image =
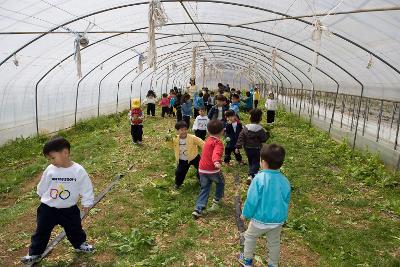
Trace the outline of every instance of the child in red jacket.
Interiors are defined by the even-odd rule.
[[[209,135],[203,147],[202,153],[199,165],[199,169],[201,189],[197,200],[195,209],[192,214],[195,219],[198,219],[207,205],[209,195],[211,188],[212,182],[216,182],[216,189],[212,209],[218,208],[219,202],[224,194],[224,178],[221,172],[222,156],[223,156],[224,148],[221,138],[224,132],[224,125],[222,121],[218,120],[212,120],[208,123],[207,128]]]
[[[138,99],[133,99],[132,102],[132,108],[129,112],[129,117],[131,124],[131,131],[133,145],[134,144],[142,145],[143,127],[143,112],[140,106],[140,100]]]

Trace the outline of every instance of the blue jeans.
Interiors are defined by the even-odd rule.
[[[249,168],[248,175],[254,177],[259,172],[260,164],[260,148],[245,148],[245,149],[248,159]]]
[[[200,173],[200,179],[201,189],[198,197],[197,200],[195,209],[201,212],[207,205],[208,200],[210,191],[211,189],[212,182],[216,182],[216,188],[215,195],[214,199],[218,201],[224,196],[224,189],[225,183],[224,178],[221,172],[217,173],[211,174],[206,174]]]

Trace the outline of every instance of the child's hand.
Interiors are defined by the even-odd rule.
[[[240,150],[236,148],[235,151],[236,154],[239,154],[240,152]]]
[[[243,222],[244,221],[246,220],[244,216],[242,215],[241,214],[240,218]]]
[[[214,167],[215,165],[216,169],[221,169],[221,163],[219,162],[214,162]]]
[[[88,214],[90,209],[89,207],[83,207],[83,210],[84,214]]]

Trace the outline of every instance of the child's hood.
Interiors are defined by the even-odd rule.
[[[260,124],[247,124],[246,127],[249,130],[247,131],[257,132],[264,129],[262,127]]]

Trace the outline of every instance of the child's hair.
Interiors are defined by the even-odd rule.
[[[184,121],[178,121],[175,125],[175,129],[178,130],[184,128],[188,129],[188,126],[186,122]]]
[[[203,92],[201,92],[197,95],[200,97],[203,97],[204,93],[203,95]]]
[[[276,170],[280,168],[283,164],[285,157],[285,150],[282,146],[275,144],[271,144],[267,145],[264,145],[261,150],[260,153],[261,160],[263,160],[267,163],[269,168],[272,169]]]
[[[188,101],[190,99],[190,95],[186,93],[185,93],[183,97],[184,102],[185,101]]]
[[[71,146],[69,142],[63,137],[55,137],[50,140],[46,142],[43,148],[43,155],[47,156],[48,154],[49,156],[50,152],[59,152],[63,150],[64,149],[68,149],[69,152],[71,147]]]
[[[162,96],[164,98],[168,97],[168,94],[167,93],[163,93]]]
[[[232,93],[232,98],[239,99],[240,99],[239,95],[235,93],[233,95]]]
[[[207,124],[207,128],[208,132],[212,135],[215,135],[221,133],[223,131],[224,127],[224,125],[222,121],[218,120],[212,120]]]
[[[146,97],[150,97],[151,96],[155,98],[156,98],[156,95],[154,91],[153,90],[149,90],[147,93]]]
[[[231,117],[236,115],[234,111],[232,110],[227,110],[225,113],[225,117]]]
[[[256,108],[257,109],[252,109],[250,112],[250,122],[253,123],[257,123],[257,124],[261,122],[262,118],[262,112],[261,110]]]
[[[198,108],[199,111],[203,111],[201,110],[205,111],[207,109],[203,106],[202,106]]]
[[[175,93],[175,91],[176,90],[172,89],[170,90],[170,94]]]
[[[216,98],[217,101],[225,101],[226,100],[225,96],[221,95],[218,95]]]
[[[250,97],[251,93],[248,91],[246,91],[246,96],[249,97]]]
[[[213,90],[212,92],[211,90],[210,95],[214,96],[215,94]]]

